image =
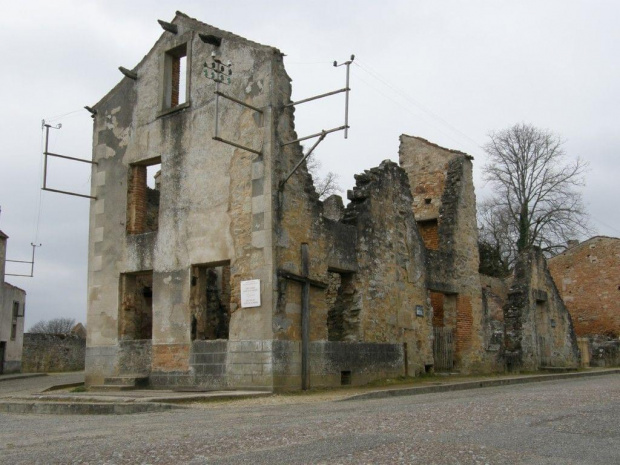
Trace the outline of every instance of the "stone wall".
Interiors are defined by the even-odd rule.
[[[620,337],[620,238],[597,236],[575,246],[569,248],[564,252],[549,259],[549,270],[572,317],[576,334],[585,337],[604,336],[616,339]]]
[[[78,336],[73,335],[51,334],[25,333],[24,338],[22,368],[23,373],[40,373],[55,372],[78,371],[84,370],[85,364],[85,354],[86,340]]]
[[[532,250],[521,253],[514,268],[514,277],[508,293],[507,301],[504,307],[505,335],[505,358],[508,370],[536,370],[542,367],[578,367],[580,363],[579,350],[570,315],[561,298],[547,267],[545,258],[539,250]]]

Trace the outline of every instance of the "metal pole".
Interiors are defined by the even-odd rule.
[[[46,187],[47,163],[48,159],[47,155],[48,151],[48,147],[49,133],[50,126],[49,124],[45,124],[46,132],[45,141],[44,162],[43,184],[43,189],[47,188]]]
[[[31,243],[32,247],[32,253],[31,272],[31,277],[35,276],[34,275],[34,268],[35,254],[35,248],[42,245],[40,243],[38,246],[33,243]]]
[[[350,69],[351,61],[347,61],[346,66],[346,77],[345,108],[345,121],[344,138],[347,139],[348,137],[348,120],[349,100],[349,96],[350,90],[349,86],[350,76]]]
[[[348,89],[345,88],[337,90],[312,97],[304,99],[284,105],[285,108],[288,107],[304,103],[322,98],[344,92]]]
[[[280,184],[281,191],[286,183],[304,161],[311,155],[314,150],[325,137],[326,137],[327,133],[323,132],[320,136],[316,143],[314,144],[308,152],[297,164],[289,174]]]

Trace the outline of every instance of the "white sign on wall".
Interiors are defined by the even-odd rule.
[[[260,281],[259,278],[254,280],[241,281],[241,307],[244,308],[258,307],[261,306]]]

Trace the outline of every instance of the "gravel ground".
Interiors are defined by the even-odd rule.
[[[87,463],[92,464],[256,464],[268,463],[411,464],[620,464],[620,375],[609,375],[600,377],[366,401],[333,402],[320,396],[287,396],[285,405],[281,396],[230,403],[200,404],[198,408],[164,413],[109,416],[0,415],[0,463],[13,464]]]

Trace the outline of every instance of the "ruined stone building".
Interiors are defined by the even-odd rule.
[[[94,129],[90,224],[86,374],[89,386],[141,377],[154,387],[184,386],[279,389],[362,383],[378,378],[418,374],[434,370],[489,371],[504,370],[502,324],[491,299],[486,298],[478,268],[477,233],[471,157],[410,136],[402,136],[398,164],[388,160],[356,176],[347,207],[337,195],[320,202],[304,162],[294,170],[304,155],[295,130],[290,81],[279,50],[222,31],[178,12],[171,23],[160,22],[165,31],[145,57],[131,70],[122,69],[126,77],[93,107]],[[215,63],[223,71],[221,84],[207,78]],[[521,335],[537,331],[525,323]],[[537,307],[526,298],[521,304]],[[216,102],[216,89],[224,95]]]
[[[21,372],[25,308],[25,300],[26,294],[24,290],[5,282],[5,273],[7,242],[8,236],[0,230],[0,374]]]

